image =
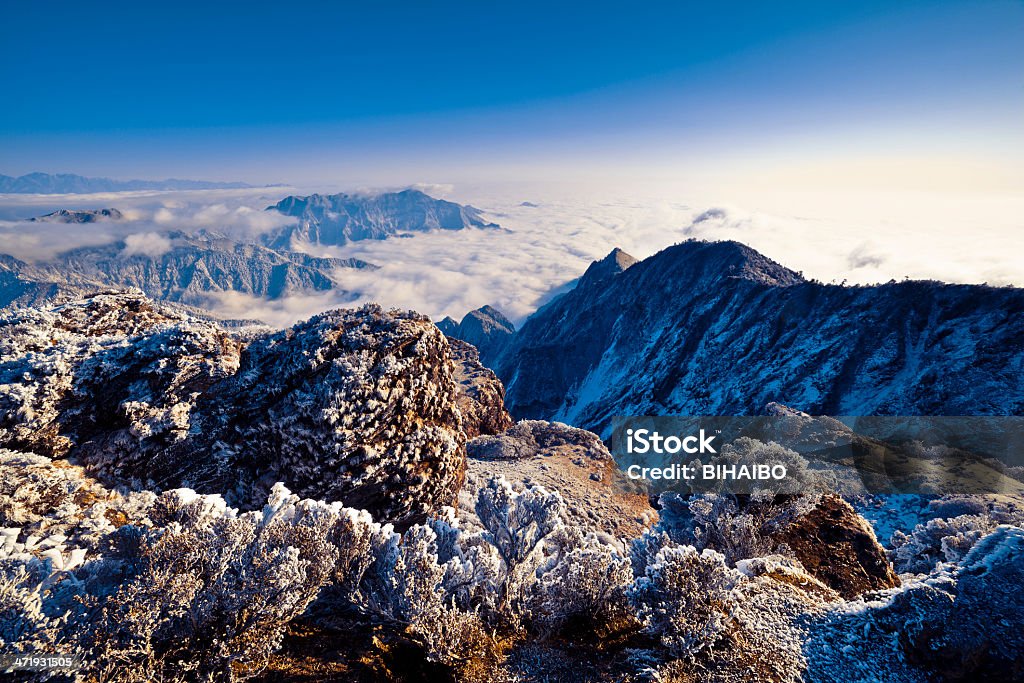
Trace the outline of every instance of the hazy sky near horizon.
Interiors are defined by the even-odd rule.
[[[976,194],[1017,194],[1024,179],[1024,3],[1014,0],[868,2],[462,3],[139,3],[8,3],[0,27],[0,72],[6,103],[0,110],[0,173],[64,172],[125,178],[182,177],[302,185],[483,181],[664,182],[715,192],[717,201],[751,192],[899,191]]]

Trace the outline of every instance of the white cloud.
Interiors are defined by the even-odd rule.
[[[135,233],[124,238],[125,246],[121,253],[124,256],[139,255],[143,255],[151,257],[158,257],[170,251],[172,247],[172,241],[167,237],[156,232]]]
[[[240,241],[254,240],[267,231],[287,224],[294,219],[264,209],[289,194],[290,188],[260,188],[240,190],[214,190],[171,192],[134,192],[58,195],[0,195],[0,251],[28,261],[46,261],[70,249],[108,244],[140,234],[166,233],[172,231],[192,233],[203,229],[219,233]],[[116,208],[124,214],[122,220],[103,220],[82,224],[18,220],[42,215],[62,208],[77,210]],[[149,244],[155,244],[150,236]]]

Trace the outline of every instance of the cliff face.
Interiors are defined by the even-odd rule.
[[[689,242],[675,245],[639,263],[617,268],[593,268],[573,289],[528,318],[494,366],[506,385],[509,410],[518,417],[555,419],[600,432],[616,414],[758,414],[768,402],[777,401],[810,413],[842,415],[881,414],[968,415],[1024,413],[1024,289],[911,281],[853,288],[812,282],[738,243]]]
[[[159,490],[188,486],[201,492],[224,493],[231,504],[250,510],[263,504],[273,483],[281,481],[302,495],[367,509],[377,518],[401,524],[454,501],[465,474],[465,441],[448,343],[428,319],[411,313],[386,313],[376,306],[324,313],[294,327],[243,343],[215,324],[157,305],[138,293],[110,293],[55,307],[6,313],[0,319],[0,446],[73,459],[101,479]]]
[[[463,417],[463,426],[468,438],[483,435],[499,434],[513,425],[512,419],[504,405],[504,388],[493,371],[483,366],[476,348],[470,344],[454,338],[447,338],[455,365],[455,380],[457,384],[457,402]]]

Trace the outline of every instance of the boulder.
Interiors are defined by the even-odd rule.
[[[73,459],[106,483],[160,491],[181,487],[222,494],[233,507],[259,509],[278,480],[303,497],[323,499],[370,511],[377,519],[404,525],[455,501],[464,477],[465,443],[448,342],[428,319],[413,313],[386,312],[376,306],[326,312],[286,330],[258,335],[246,344],[215,324],[156,304],[136,292],[107,294],[49,309],[4,313],[0,323],[9,333],[0,346],[0,446]]]
[[[900,586],[900,581],[868,522],[840,497],[830,495],[822,498],[815,507],[776,533],[773,540],[788,547],[790,554],[800,561],[807,572],[845,598],[851,599],[865,592]]]

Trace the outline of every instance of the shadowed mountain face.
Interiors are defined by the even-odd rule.
[[[772,400],[812,413],[848,415],[875,414],[1024,414],[1024,289],[912,281],[851,288],[812,282],[739,243],[691,241],[673,246],[616,274],[605,264],[623,259],[614,253],[591,267],[575,288],[530,317],[494,366],[506,384],[508,408],[515,416],[561,420],[600,432],[615,414],[757,414]]]
[[[469,343],[479,351],[480,360],[486,365],[491,366],[500,356],[515,333],[514,325],[499,311],[489,304],[465,314],[460,324],[448,317],[436,324],[446,335]]]
[[[191,235],[174,231],[161,237],[161,253],[136,253],[123,241],[103,246],[82,248],[61,254],[55,261],[32,265],[7,256],[0,260],[0,307],[12,304],[38,305],[45,301],[55,301],[110,287],[137,287],[153,298],[202,306],[211,295],[220,292],[235,292],[272,299],[296,293],[336,290],[335,274],[339,269],[377,267],[357,259],[320,258],[293,252],[275,250],[259,245],[241,243],[211,235]]]
[[[499,227],[484,220],[481,211],[472,207],[434,198],[415,190],[407,190],[396,193],[387,193],[371,197],[342,194],[331,195],[289,196],[267,209],[298,218],[297,224],[283,228],[268,235],[265,241],[274,248],[291,248],[293,243],[309,243],[327,245],[342,245],[352,241],[371,239],[383,239],[406,232],[422,232],[439,229],[458,230],[470,227]]]

